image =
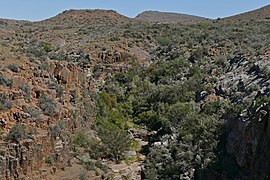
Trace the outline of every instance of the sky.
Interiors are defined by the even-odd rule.
[[[37,21],[46,19],[56,15],[64,10],[73,9],[112,9],[128,17],[135,17],[137,14],[146,10],[155,10],[167,12],[174,12],[195,15],[215,19],[219,17],[225,17],[241,13],[259,8],[264,6],[270,4],[270,0],[1,0],[0,5],[0,18]]]

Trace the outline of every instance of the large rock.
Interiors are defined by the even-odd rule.
[[[27,79],[21,76],[14,76],[12,79],[13,83],[12,87],[14,88],[18,88],[22,86],[23,85],[27,84]]]
[[[59,75],[60,79],[62,83],[67,84],[71,82],[71,71],[66,67],[62,67],[64,68],[60,70]]]

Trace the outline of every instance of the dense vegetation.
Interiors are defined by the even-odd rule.
[[[227,172],[231,175],[237,174],[237,166],[232,158],[226,157],[224,137],[226,133],[225,122],[228,114],[236,117],[242,110],[251,105],[251,102],[235,101],[235,95],[221,98],[217,96],[218,86],[217,82],[219,77],[230,70],[235,60],[244,56],[252,66],[255,58],[264,53],[269,43],[269,32],[268,23],[256,22],[228,23],[230,22],[216,22],[188,26],[176,25],[141,25],[143,30],[150,34],[156,39],[158,46],[152,53],[153,63],[148,67],[137,66],[127,73],[121,73],[111,78],[107,79],[106,84],[100,91],[98,104],[100,109],[97,123],[102,125],[109,124],[123,130],[127,129],[127,123],[131,122],[150,131],[158,132],[149,139],[152,144],[143,150],[147,157],[145,164],[145,179],[177,179],[192,175],[195,170],[213,170],[217,173],[223,171]],[[237,98],[241,99],[253,90],[240,94]],[[205,94],[213,99],[204,99],[203,92]],[[139,27],[134,27],[136,33],[140,33]],[[132,33],[131,27],[128,32]],[[159,144],[154,142],[162,142]]]

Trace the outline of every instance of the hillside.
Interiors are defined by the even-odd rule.
[[[237,20],[237,21],[241,20],[245,21],[258,20],[256,21],[261,20],[265,21],[265,20],[269,21],[270,17],[270,5],[266,5],[268,6],[265,6],[261,8],[251,11],[240,14],[233,16],[225,18],[223,19],[228,20]]]
[[[30,21],[24,20],[16,20],[8,19],[0,18],[0,24],[5,25],[23,25],[31,23]]]
[[[109,25],[128,23],[132,21],[132,20],[112,10],[67,10],[49,19],[38,22],[38,24],[44,24],[58,26],[76,27],[78,26],[93,25],[98,26],[106,24]]]
[[[200,17],[191,15],[174,13],[165,12],[151,11],[146,11],[139,14],[135,17],[136,20],[145,22],[160,23],[186,23],[188,24],[201,22],[207,20],[207,18]]]
[[[270,55],[269,22],[258,19],[243,21],[202,20],[186,19],[180,23],[175,23],[179,17],[157,23],[130,19],[110,10],[69,10],[43,21],[18,25],[16,20],[0,24],[0,179],[6,180],[13,179],[197,179],[266,179],[270,177],[270,155],[269,151],[270,141],[270,74],[269,61]],[[186,21],[195,22],[190,24]]]

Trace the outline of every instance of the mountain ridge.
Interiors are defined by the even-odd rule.
[[[198,16],[186,14],[170,12],[164,12],[156,11],[148,10],[150,11],[145,11],[141,13],[138,14],[134,19],[138,20],[139,21],[147,22],[162,23],[194,23],[208,20],[210,19]]]
[[[205,17],[189,14],[174,12],[165,12],[154,10],[147,10],[142,12],[138,14],[133,18],[125,16],[126,15],[121,14],[114,10],[94,9],[72,9],[68,10],[65,10],[55,16],[39,21],[21,20],[4,18],[0,18],[0,24],[16,24],[21,25],[29,23],[54,23],[58,25],[66,23],[71,22],[76,24],[93,23],[93,22],[103,24],[108,22],[112,24],[117,23],[122,23],[136,21],[155,23],[196,23],[210,20],[214,20],[213,19]],[[220,19],[227,20],[265,20],[270,19],[270,4],[259,8],[242,13],[222,18]]]
[[[77,26],[82,26],[85,24],[93,23],[100,24],[106,24],[108,23],[114,25],[112,24],[121,23],[127,23],[132,21],[132,19],[125,16],[121,14],[114,10],[104,10],[100,9],[88,10],[87,9],[83,10],[79,10],[69,9],[71,10],[66,10],[62,12],[57,15],[50,18],[44,20],[38,21],[35,23],[42,24],[44,23],[49,24],[56,25]]]
[[[265,5],[267,6],[264,6],[260,8],[253,10],[242,13],[227,17],[221,19],[230,20],[265,20],[270,19],[270,5]]]

